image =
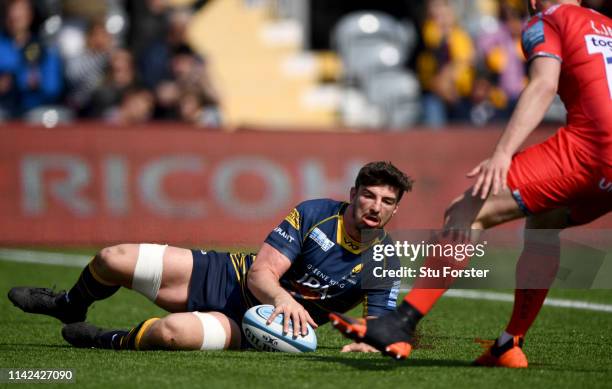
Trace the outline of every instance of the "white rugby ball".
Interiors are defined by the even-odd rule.
[[[274,306],[270,305],[259,305],[251,308],[245,313],[242,323],[242,328],[245,335],[250,344],[256,349],[261,351],[284,352],[290,352],[294,353],[315,351],[317,346],[317,339],[313,328],[308,324],[308,334],[304,336],[293,337],[293,332],[292,323],[289,324],[289,332],[283,335],[283,314],[279,314],[270,325],[265,324],[274,310]]]

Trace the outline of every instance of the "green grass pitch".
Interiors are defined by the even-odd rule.
[[[104,350],[86,350],[70,348],[61,338],[59,321],[38,315],[26,315],[13,306],[5,295],[12,286],[25,285],[69,288],[80,273],[79,268],[7,262],[0,260],[0,334],[0,368],[74,368],[78,387],[129,388],[135,387],[272,388],[395,388],[532,387],[543,388],[610,387],[612,379],[612,313],[550,307],[545,307],[528,336],[525,347],[531,366],[526,370],[475,368],[468,365],[482,350],[475,338],[495,338],[505,325],[511,309],[511,303],[443,298],[420,326],[421,344],[407,361],[397,362],[377,354],[343,354],[338,351],[347,341],[325,324],[317,331],[319,347],[315,353],[299,354],[261,353],[253,351],[201,352],[119,352]],[[116,328],[128,328],[148,317],[164,314],[141,295],[122,289],[117,295],[92,307],[88,319],[97,325]],[[570,291],[553,291],[552,296],[604,303],[612,303],[612,290]]]

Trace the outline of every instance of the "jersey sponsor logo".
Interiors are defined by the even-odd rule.
[[[604,191],[607,192],[612,192],[612,180],[607,180],[605,177],[601,179],[599,183],[599,188]]]
[[[531,53],[536,46],[541,43],[545,42],[544,28],[544,24],[542,20],[538,20],[538,21],[524,31],[522,35],[522,44],[524,48],[526,53]]]
[[[277,226],[274,230],[274,232],[275,232],[290,243],[291,243],[296,239],[287,232],[282,229],[283,228],[278,227]]]
[[[342,246],[348,249],[349,251],[354,252],[359,252],[360,248],[361,248],[359,244],[356,243],[349,238],[345,235],[342,238]]]
[[[605,36],[612,37],[612,27],[606,25],[602,23],[600,25],[596,25],[596,23],[592,20],[591,19],[590,24],[592,29],[596,34]]]
[[[351,276],[353,276],[361,272],[363,268],[363,264],[361,263],[359,264],[357,264],[351,271]]]
[[[600,60],[605,72],[609,91],[610,99],[612,99],[612,37],[606,37],[599,35],[586,35],[585,40],[588,53],[592,55],[601,55]]]
[[[587,44],[590,50],[594,52],[599,52],[604,51],[604,55],[606,50],[607,48],[608,54],[612,55],[612,38],[603,37],[595,35],[587,35]]]
[[[290,293],[304,299],[311,300],[323,300],[328,298],[335,297],[343,293],[346,283],[344,279],[338,280],[331,279],[330,275],[326,275],[319,270],[309,265],[312,270],[307,272],[297,281],[291,281],[292,289],[291,287]]]
[[[309,237],[313,240],[320,246],[322,250],[326,252],[334,246],[334,243],[329,239],[325,233],[318,228],[314,228],[311,232],[309,236]]]
[[[299,231],[300,227],[300,216],[299,211],[295,208],[294,208],[285,219],[292,227]]]

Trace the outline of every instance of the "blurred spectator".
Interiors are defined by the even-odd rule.
[[[472,101],[474,105],[471,116],[474,123],[482,125],[492,120],[504,120],[509,118],[512,111],[525,84],[526,79],[525,62],[521,49],[521,28],[524,15],[516,8],[505,2],[500,5],[500,19],[484,26],[477,39],[477,55],[478,59],[477,74],[477,79],[474,84],[472,95]]]
[[[57,49],[46,45],[38,37],[33,28],[34,10],[32,4],[29,0],[6,0],[6,7],[5,30],[0,37],[0,108],[9,112],[11,116],[17,117],[29,110],[45,104],[55,103],[61,95],[63,86],[62,63]]]
[[[422,37],[424,45],[424,49],[417,58],[417,71],[423,88],[423,121],[426,126],[437,127],[445,125],[448,120],[463,120],[467,119],[469,103],[468,98],[471,92],[473,77],[474,47],[470,36],[458,25],[453,7],[448,0],[429,0],[427,6],[427,17],[422,28]]]
[[[141,87],[132,87],[124,91],[119,106],[113,108],[106,112],[105,119],[109,122],[114,124],[127,125],[141,124],[147,122],[152,119],[154,103],[154,98],[151,92],[145,88]]]
[[[193,89],[185,92],[181,97],[179,103],[180,117],[183,121],[197,125],[207,127],[221,127],[221,118],[220,113],[216,105],[211,103],[203,92],[197,89]]]
[[[189,46],[183,44],[174,48],[169,63],[169,73],[164,80],[158,83],[155,88],[156,98],[157,103],[156,110],[156,117],[163,119],[177,119],[181,115],[179,107],[179,101],[182,95],[195,90],[209,110],[216,109],[218,118],[220,116],[218,108],[219,102],[219,95],[209,74],[208,68],[205,60],[191,50]]]
[[[186,9],[176,9],[168,12],[168,24],[166,34],[146,43],[138,57],[138,70],[142,77],[142,81],[147,87],[154,88],[162,81],[170,77],[171,73],[170,58],[175,50],[179,47],[187,44],[186,30],[191,17],[191,14]]]
[[[63,17],[65,19],[72,19],[85,21],[86,20],[95,20],[106,16],[109,10],[112,0],[94,1],[70,0],[61,0]]]
[[[172,73],[173,78],[182,90],[187,91],[196,87],[205,104],[208,108],[217,110],[220,119],[219,107],[220,103],[220,95],[212,77],[206,60],[192,51],[187,44],[176,48],[171,61]]]
[[[125,4],[129,17],[129,23],[128,44],[136,58],[140,58],[144,51],[154,42],[164,41],[168,33],[168,5],[166,0],[127,0]]]
[[[102,117],[107,111],[112,109],[121,103],[124,93],[131,87],[135,86],[137,83],[132,54],[128,51],[124,49],[116,49],[111,55],[110,62],[105,74],[105,78],[101,85],[93,92],[87,112],[89,116],[98,117]]]
[[[173,79],[167,79],[157,84],[154,90],[156,102],[154,114],[155,119],[172,120],[178,119],[180,115],[178,110],[178,106],[182,91],[178,84]]]
[[[103,20],[96,20],[89,25],[86,37],[86,47],[85,51],[75,57],[66,59],[66,78],[68,85],[67,101],[69,106],[79,112],[88,106],[93,93],[103,82],[106,69],[110,60],[113,44],[113,39],[106,29]]]
[[[134,9],[144,10],[145,19],[137,21],[138,25],[132,28],[131,39],[138,53],[137,70],[143,85],[154,91],[156,103],[154,117],[158,119],[165,119],[174,120],[184,118],[181,112],[180,104],[181,96],[186,95],[193,97],[192,92],[199,96],[195,101],[203,100],[208,112],[216,111],[216,119],[210,122],[218,123],[219,113],[218,107],[219,97],[209,74],[206,61],[192,50],[187,43],[186,31],[191,17],[191,11],[185,8],[175,9],[169,9],[156,0],[146,1],[132,1],[130,6]],[[156,29],[148,23],[153,20],[157,20]],[[148,37],[145,41],[144,36]]]
[[[205,65],[205,61],[191,49],[187,44],[176,47],[173,51],[170,63],[171,69],[171,76],[179,85],[185,88],[188,88],[194,85],[201,85]]]
[[[52,25],[58,22],[58,26],[51,30],[58,29],[52,35],[66,64],[69,59],[82,55],[87,48],[87,35],[90,34],[93,24],[102,23],[106,26],[109,9],[108,5],[111,0],[98,1],[94,2],[86,2],[79,0],[61,0],[62,7],[62,11],[56,20]]]

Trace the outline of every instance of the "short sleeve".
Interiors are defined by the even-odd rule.
[[[297,258],[301,251],[303,239],[302,234],[302,228],[304,220],[303,216],[300,211],[300,207],[298,206],[291,211],[277,227],[273,229],[267,237],[265,241],[284,255],[292,262]]]
[[[537,57],[550,57],[562,61],[562,47],[560,35],[553,20],[548,16],[537,15],[530,21],[524,29],[522,35],[522,46],[524,55],[528,62]]]

